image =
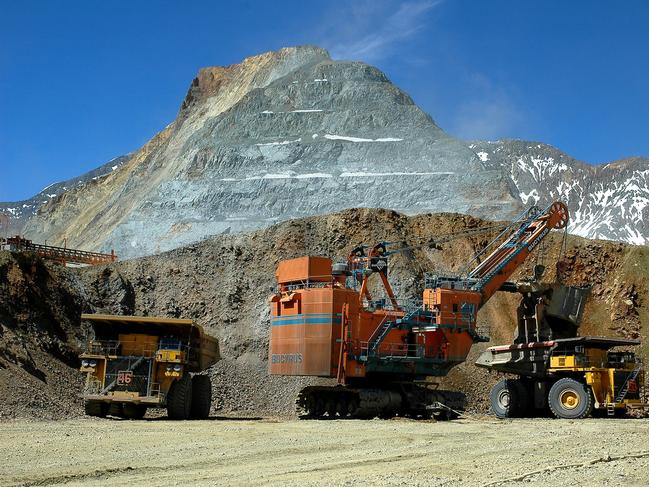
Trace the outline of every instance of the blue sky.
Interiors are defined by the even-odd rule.
[[[525,138],[549,143],[579,159],[596,164],[633,155],[649,155],[649,1],[589,1],[451,0],[269,1],[110,1],[0,1],[0,202],[27,198],[52,182],[76,176],[119,155],[135,150],[174,118],[190,83],[200,67],[235,63],[247,56],[285,46],[313,43],[329,49],[335,59],[359,59],[378,66],[449,133],[468,139]]]

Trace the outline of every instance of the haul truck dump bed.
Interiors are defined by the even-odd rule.
[[[192,320],[155,317],[123,316],[98,314],[83,314],[81,320],[89,324],[84,351],[80,354],[82,372],[86,373],[86,381],[83,395],[86,414],[101,417],[110,414],[133,419],[143,417],[149,407],[166,408],[171,419],[199,419],[208,417],[211,404],[211,384],[208,375],[193,375],[205,370],[220,359],[218,341],[204,332],[203,328],[195,324]]]

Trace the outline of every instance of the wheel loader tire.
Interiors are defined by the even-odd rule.
[[[167,397],[167,410],[169,418],[175,420],[185,420],[190,419],[191,415],[192,399],[192,385],[191,378],[187,375],[181,378],[181,379],[174,381],[170,387]]]
[[[571,378],[562,378],[555,383],[551,388],[548,395],[548,402],[551,410],[557,418],[566,419],[580,419],[589,416],[592,412],[594,404],[593,395],[591,389],[586,385],[578,381]]]
[[[490,401],[492,410],[497,417],[503,419],[517,417],[524,411],[524,407],[528,400],[528,395],[526,389],[520,380],[508,379],[504,379],[495,384],[490,393]]]
[[[210,413],[212,398],[212,386],[209,376],[203,375],[195,375],[192,379],[192,393],[191,416],[192,419],[208,419]]]
[[[89,416],[100,417],[106,417],[109,409],[109,404],[99,401],[85,401],[84,406],[85,415]]]
[[[142,405],[129,403],[124,403],[122,407],[123,416],[127,419],[131,419],[135,420],[138,419],[142,419],[146,413],[147,407]]]

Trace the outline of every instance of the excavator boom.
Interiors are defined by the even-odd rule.
[[[472,271],[468,275],[469,279],[477,280],[469,289],[482,293],[482,304],[489,300],[511,276],[530,254],[549,233],[553,229],[565,228],[568,222],[568,210],[565,204],[561,202],[554,202],[538,215],[529,218],[522,222],[519,228],[494,251]]]

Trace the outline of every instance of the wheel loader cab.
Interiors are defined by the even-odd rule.
[[[97,315],[84,314],[81,319],[89,324],[86,345],[80,356],[82,372],[87,375],[83,395],[86,414],[93,416],[105,416],[109,414],[133,419],[143,417],[148,408],[167,408],[169,417],[174,419],[207,418],[211,403],[211,384],[207,375],[193,375],[205,370],[220,359],[217,340],[204,333],[203,329],[189,320],[148,317]]]

